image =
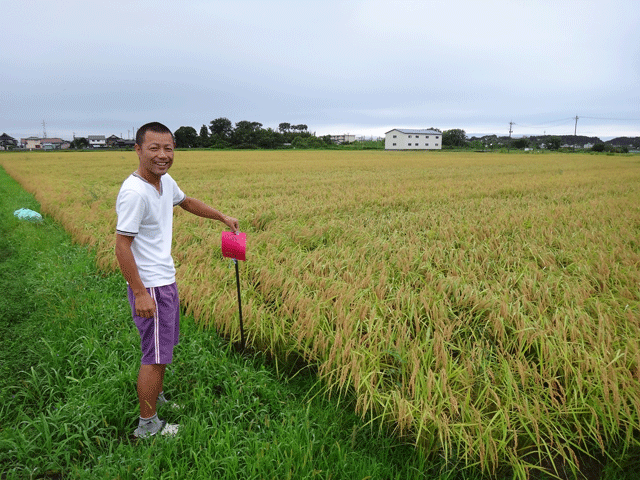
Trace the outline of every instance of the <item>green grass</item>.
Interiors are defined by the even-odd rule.
[[[199,330],[192,318],[183,317],[181,342],[165,379],[165,391],[185,408],[176,412],[165,409],[159,413],[170,422],[182,425],[178,438],[141,441],[131,438],[138,414],[135,384],[139,362],[139,338],[131,319],[122,276],[97,271],[93,254],[85,247],[73,244],[66,232],[47,216],[41,226],[20,221],[12,213],[22,207],[38,210],[40,206],[0,169],[0,381],[0,478],[119,478],[340,479],[481,478],[473,469],[461,471],[451,464],[429,464],[410,446],[352,415],[348,403],[337,404],[322,396],[313,373],[303,369],[295,375],[279,375],[262,356],[239,355],[212,330]]]

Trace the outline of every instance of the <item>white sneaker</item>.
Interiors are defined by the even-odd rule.
[[[166,421],[162,420],[159,425],[152,423],[144,425],[139,425],[137,429],[134,432],[134,436],[138,438],[147,438],[155,435],[159,433],[163,436],[173,437],[177,434],[179,426],[178,424],[167,424]]]

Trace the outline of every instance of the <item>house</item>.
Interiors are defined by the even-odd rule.
[[[28,150],[39,149],[41,148],[41,139],[38,137],[32,136],[34,137],[22,138],[21,138],[20,142],[23,147]]]
[[[30,150],[55,150],[66,149],[70,148],[70,142],[67,141],[60,138],[40,138],[33,136],[35,137],[21,138],[20,143],[23,148]]]
[[[122,139],[119,137],[115,135],[111,135],[110,137],[106,138],[106,146],[111,147],[113,147],[115,143]]]
[[[7,150],[15,148],[17,146],[17,142],[14,138],[10,136],[5,133],[3,133],[0,137],[0,150]]]
[[[129,148],[133,149],[135,146],[135,140],[131,139],[132,140],[126,139],[119,139],[113,143],[112,146],[114,148],[125,149]]]
[[[40,141],[40,148],[44,150],[57,150],[62,149],[69,148],[69,143],[59,138],[41,138]]]
[[[442,133],[436,130],[424,129],[393,129],[385,133],[385,150],[436,150],[442,148]]]
[[[115,135],[112,135],[106,139],[106,147],[125,149],[123,148],[133,148],[135,145],[135,140],[131,139],[131,140],[121,138]]]
[[[94,148],[104,148],[106,145],[106,140],[104,135],[89,135],[87,138],[89,143],[89,147]]]

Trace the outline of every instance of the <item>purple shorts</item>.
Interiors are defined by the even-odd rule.
[[[166,286],[146,288],[156,303],[156,314],[151,318],[138,317],[135,312],[135,298],[129,285],[128,288],[128,298],[131,306],[133,318],[140,334],[140,342],[142,353],[141,364],[167,364],[172,363],[173,347],[179,343],[179,320],[180,316],[178,291],[176,283]]]

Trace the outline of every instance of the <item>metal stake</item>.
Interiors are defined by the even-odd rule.
[[[241,335],[241,347],[243,351],[245,348],[245,340],[243,322],[242,314],[240,285],[239,274],[238,259],[233,259],[235,266],[236,275],[237,289],[239,312],[240,331]]]

